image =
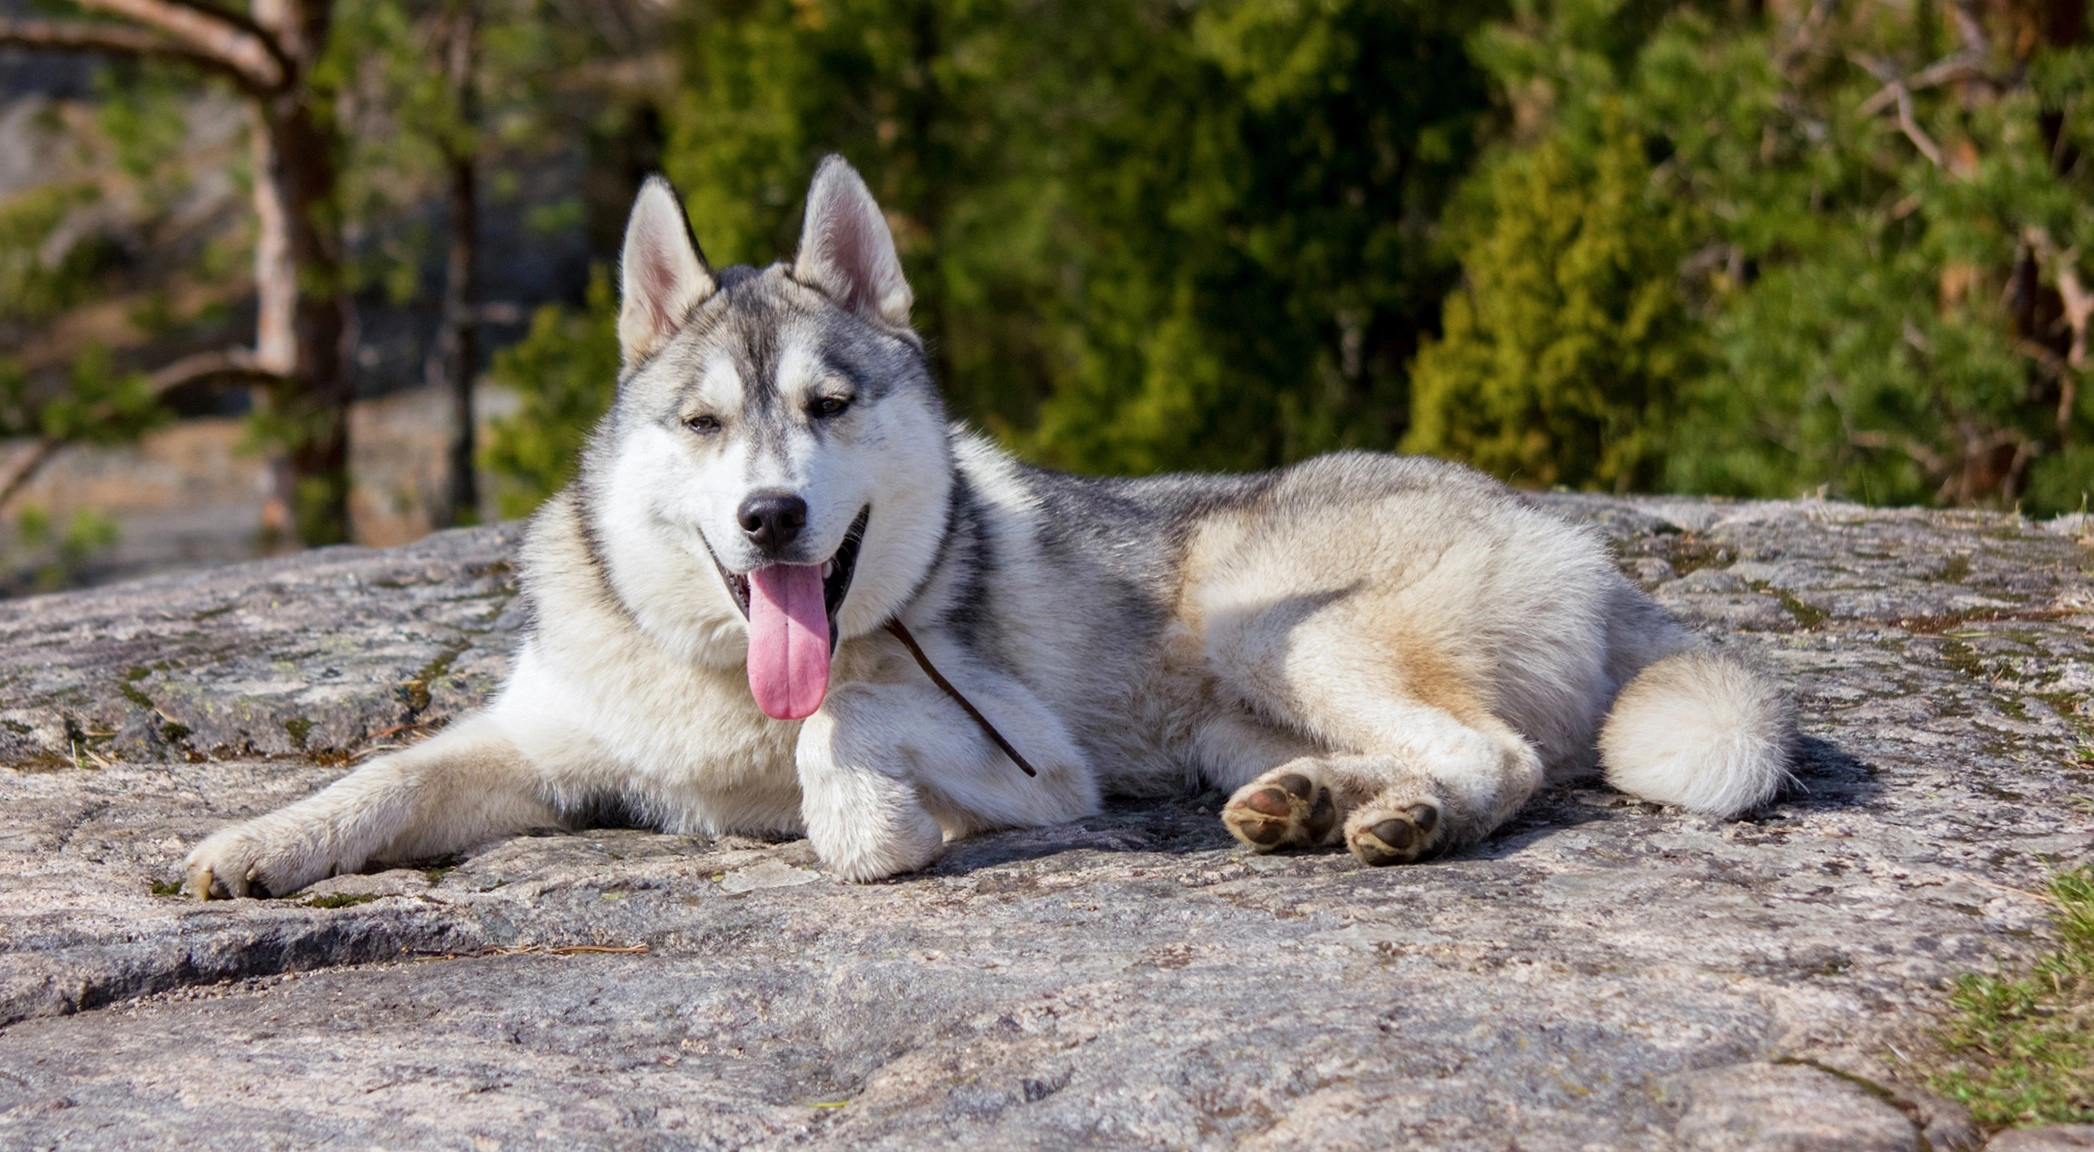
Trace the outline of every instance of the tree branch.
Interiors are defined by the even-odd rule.
[[[221,387],[275,383],[284,380],[282,374],[264,368],[253,351],[246,348],[232,348],[224,350],[200,353],[177,360],[147,376],[146,385],[155,398],[163,398],[178,388],[202,385]],[[4,506],[71,442],[58,437],[42,436],[33,441],[29,449],[16,458],[0,476],[0,509]]]
[[[1901,130],[1919,152],[1937,168],[1945,168],[1945,158],[1940,148],[1917,122],[1914,113],[1913,102],[1910,91],[1900,82],[1896,87],[1898,122]]]
[[[1945,168],[1945,158],[1940,148],[1917,122],[1910,87],[1891,65],[1859,53],[1849,53],[1849,59],[1883,83],[1882,89],[1862,104],[1859,110],[1865,115],[1874,115],[1889,104],[1895,104],[1899,128],[1917,150],[1937,168]]]
[[[1951,11],[1959,32],[1971,54],[1981,57],[1989,55],[1991,48],[1989,38],[1984,29],[1978,3],[1973,0],[1956,0]]]
[[[1946,462],[1940,454],[1912,437],[1872,430],[1853,429],[1847,432],[1848,441],[1853,446],[1866,449],[1899,451],[1920,465],[1927,473],[1937,475],[1946,471]]]
[[[28,19],[0,19],[0,48],[10,47],[73,54],[104,54],[180,62],[226,75],[246,87],[249,78],[225,61],[149,31],[122,25]]]
[[[82,7],[121,17],[161,32],[240,75],[248,86],[264,91],[279,91],[290,79],[291,68],[277,40],[251,21],[232,17],[217,8],[183,0],[78,0]]]
[[[2048,264],[2061,301],[2065,320],[2072,337],[2066,363],[2076,371],[2085,371],[2094,359],[2094,290],[2090,290],[2082,279],[2077,266],[2078,248],[2059,251],[2045,228],[2032,227],[2024,230],[2023,238],[2038,258],[2039,265]]]
[[[1885,85],[1858,108],[1862,116],[1874,116],[1897,101],[1900,84],[1907,93],[1919,91],[1949,83],[1976,81],[1999,86],[1998,82],[1982,69],[1983,60],[1969,52],[1963,52],[1942,59],[1901,80],[1887,78],[1885,73],[1864,64]]]
[[[1813,0],[1812,6],[1800,22],[1788,42],[1774,54],[1773,65],[1777,72],[1785,74],[1798,57],[1808,50],[1816,33],[1828,18],[1831,6],[1829,0]]]
[[[264,366],[259,356],[252,349],[237,347],[223,350],[199,353],[174,361],[149,375],[146,382],[148,390],[156,397],[162,397],[179,388],[208,384],[215,387],[263,385],[284,382],[285,376]]]
[[[270,31],[246,13],[214,3],[209,0],[167,0],[167,2],[183,8],[192,10],[219,21],[267,43],[271,49],[279,51],[279,58],[288,69],[290,62],[280,54],[281,46]]]
[[[4,507],[65,445],[64,441],[48,437],[42,437],[33,442],[28,450],[17,457],[10,465],[4,477],[0,479],[0,507]]]

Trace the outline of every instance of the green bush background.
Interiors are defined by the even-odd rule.
[[[1045,5],[1004,0],[759,0],[696,5],[678,27],[681,90],[663,158],[714,261],[764,262],[790,255],[805,180],[821,153],[841,150],[866,173],[894,222],[938,369],[958,412],[1040,463],[1105,472],[1268,467],[1333,447],[1399,448],[1461,458],[1524,485],[2011,506],[2048,513],[2078,508],[2092,485],[2085,347],[2061,307],[2093,238],[2089,51],[2047,10],[1900,4],[1709,6],[1630,0],[1522,0],[1514,4],[1273,0]],[[546,322],[500,369],[516,386],[565,388],[560,348],[600,357],[580,327]]]

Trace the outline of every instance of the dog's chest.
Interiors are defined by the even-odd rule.
[[[558,716],[558,726],[581,738],[587,747],[547,760],[567,765],[561,790],[618,795],[637,802],[668,830],[793,829],[798,825],[798,789],[794,755],[800,724],[768,719],[755,706],[742,669],[697,666],[662,657],[638,644],[584,653],[573,647],[562,653],[525,650],[500,707],[521,725]]]

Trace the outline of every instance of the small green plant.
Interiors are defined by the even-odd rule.
[[[379,900],[380,896],[376,894],[335,893],[311,896],[300,902],[303,906],[319,909],[337,909],[357,906]]]
[[[2084,867],[2056,876],[2049,887],[2059,943],[2020,977],[1972,974],[1959,977],[1950,993],[1952,1013],[1940,1036],[1946,1064],[1929,1078],[1934,1089],[1964,1102],[1978,1122],[1992,1128],[2034,1123],[2094,1121],[2094,989],[2094,868]]]

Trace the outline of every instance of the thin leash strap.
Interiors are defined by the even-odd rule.
[[[885,626],[886,630],[902,643],[929,678],[958,704],[995,744],[1029,777],[1037,777],[1037,772],[1030,764],[976,707],[948,680],[935,667],[907,629],[898,619],[890,619]]]

